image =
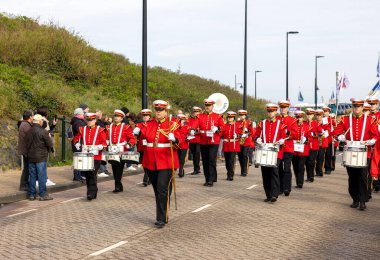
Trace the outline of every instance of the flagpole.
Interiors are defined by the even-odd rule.
[[[338,108],[338,103],[339,105],[338,101],[338,97],[339,93],[338,92],[339,76],[339,72],[337,70],[336,73],[336,109],[335,113],[337,118]]]

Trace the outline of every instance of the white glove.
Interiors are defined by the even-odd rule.
[[[218,131],[218,127],[214,126],[212,126],[211,129],[212,132],[215,133]]]
[[[246,128],[244,128],[243,131],[244,133],[248,133],[248,129]]]
[[[340,142],[345,142],[346,140],[346,139],[345,135],[340,135],[339,134],[338,139]]]
[[[304,144],[306,142],[307,138],[303,136],[302,135],[300,142],[301,140],[301,144]]]
[[[103,145],[98,145],[96,146],[97,150],[103,150]]]
[[[262,143],[262,138],[257,138],[256,141],[257,144],[261,145],[263,142]]]
[[[380,124],[378,127],[378,131],[380,134]]]
[[[247,138],[248,136],[248,134],[244,133],[246,134],[242,134],[241,137],[242,138]]]
[[[366,145],[372,146],[373,145],[377,142],[376,141],[375,139],[369,139],[371,140],[367,140]]]
[[[141,133],[139,132],[141,131],[139,127],[135,127],[133,131],[133,134],[137,136]]]
[[[81,146],[82,145],[78,142],[74,145],[77,150],[80,150]]]
[[[329,135],[329,134],[327,130],[325,130],[323,131],[323,135],[326,139]]]
[[[234,133],[233,136],[234,140],[235,139],[238,137],[236,133]]]
[[[283,145],[285,143],[285,139],[280,139],[278,142],[279,145]]]
[[[176,139],[173,133],[169,133],[168,138],[169,141],[175,142],[176,140]]]
[[[190,131],[190,135],[193,136],[195,135],[195,130],[191,129]]]

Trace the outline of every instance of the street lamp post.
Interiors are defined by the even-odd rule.
[[[296,31],[288,31],[286,34],[286,97],[287,101],[289,97],[288,84],[288,35],[291,34],[297,34],[300,32]]]
[[[246,110],[247,108],[247,0],[245,0],[245,27],[244,46],[244,80],[243,101],[243,109]]]
[[[143,18],[142,39],[142,109],[146,109],[147,107],[147,0],[143,0]]]
[[[315,94],[315,109],[317,109],[317,93],[318,89],[317,76],[318,75],[317,72],[319,71],[317,71],[318,69],[317,64],[318,64],[317,62],[319,58],[323,58],[324,56],[317,55],[316,57],[315,55],[315,88],[314,86]]]
[[[255,101],[257,98],[257,82],[256,77],[257,79],[257,73],[263,72],[259,70],[255,70]]]

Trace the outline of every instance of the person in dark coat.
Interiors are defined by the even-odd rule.
[[[79,132],[79,128],[86,125],[84,118],[84,112],[82,108],[78,108],[74,110],[74,116],[71,120],[70,123],[72,127],[73,136],[76,136]],[[74,173],[73,180],[76,181],[83,181],[85,178],[81,176],[81,172],[77,170],[74,170],[73,175]],[[75,146],[72,143],[72,149],[73,153],[75,152],[79,152],[82,150],[77,150]]]
[[[20,180],[20,188],[19,186],[20,191],[26,191],[28,190],[29,182],[29,172],[28,167],[29,167],[27,154],[26,137],[27,132],[32,128],[33,115],[33,111],[31,110],[25,110],[23,114],[23,119],[19,125],[18,151],[18,154],[22,156],[23,164],[23,168]]]

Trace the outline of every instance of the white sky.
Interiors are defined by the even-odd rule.
[[[335,72],[339,71],[347,74],[351,84],[349,89],[341,93],[341,101],[347,101],[352,97],[365,97],[377,80],[376,75],[376,68],[380,44],[379,18],[380,0],[248,0],[248,93],[254,95],[254,70],[263,70],[257,76],[258,96],[275,102],[285,98],[285,71],[286,31],[297,30],[299,34],[289,36],[289,91],[292,104],[296,103],[300,86],[306,102],[314,102],[314,55],[323,55],[327,57],[318,60],[319,98],[322,94],[326,103],[335,85]],[[234,87],[234,77],[235,73],[240,83],[243,79],[244,0],[148,0],[148,66],[161,66],[175,71],[180,66],[182,72],[189,73],[216,80]],[[40,18],[41,22],[52,21],[79,33],[94,47],[104,50],[123,54],[133,62],[141,64],[141,56],[142,0],[32,0],[1,0],[0,11],[14,14]]]

